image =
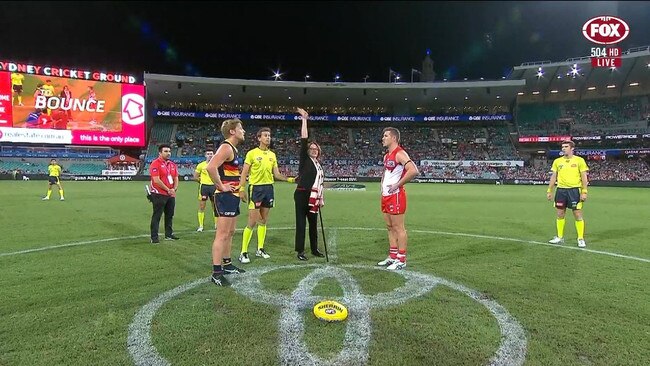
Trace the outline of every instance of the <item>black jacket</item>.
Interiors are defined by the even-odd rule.
[[[308,140],[305,138],[301,138],[301,145],[299,163],[299,170],[297,184],[297,189],[310,191],[314,183],[317,173],[316,167],[311,159],[308,154]]]

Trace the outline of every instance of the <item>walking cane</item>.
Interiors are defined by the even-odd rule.
[[[329,262],[328,255],[327,246],[324,228],[322,216],[322,205],[319,209],[319,213],[318,214],[320,218],[320,221],[323,239],[325,252],[326,260],[326,262]]]

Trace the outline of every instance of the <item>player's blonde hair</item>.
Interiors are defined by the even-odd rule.
[[[242,121],[240,119],[236,118],[234,119],[228,119],[224,121],[223,122],[221,126],[221,132],[224,138],[228,138],[232,135],[231,132],[232,131],[236,129],[238,124],[242,125]]]

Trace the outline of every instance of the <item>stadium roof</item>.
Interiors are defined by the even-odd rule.
[[[517,93],[524,88],[524,80],[472,81],[420,83],[375,83],[317,82],[276,81],[208,78],[145,73],[144,79],[147,90],[147,99],[156,102],[195,102],[199,103],[268,105],[353,106],[420,107],[437,105],[441,106],[486,105],[508,105],[516,99]]]
[[[647,94],[650,90],[650,46],[646,46],[627,50],[622,53],[622,66],[618,68],[594,68],[591,64],[591,57],[578,57],[559,62],[544,61],[524,63],[514,68],[508,79],[521,79],[526,80],[525,95],[530,95],[535,92],[539,92],[539,97],[547,101],[572,99],[596,97],[613,97],[625,95]],[[573,93],[575,98],[568,97],[568,93]]]

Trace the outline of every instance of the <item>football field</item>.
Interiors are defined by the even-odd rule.
[[[294,255],[293,184],[276,183],[276,207],[271,210],[265,247],[271,259],[255,258],[256,232],[250,243],[251,264],[242,265],[237,261],[247,209],[243,203],[233,243],[232,261],[249,272],[230,277],[234,287],[224,289],[207,282],[211,271],[212,213],[206,209],[206,232],[197,233],[197,183],[180,183],[173,228],[181,240],[149,244],[150,203],[144,197],[144,182],[63,182],[66,200],[61,202],[55,189],[50,201],[40,201],[46,190],[46,181],[0,181],[0,365],[251,365],[308,364],[364,365],[647,365],[650,358],[650,193],[649,189],[592,187],[584,209],[587,249],[577,249],[573,216],[567,215],[564,246],[546,244],[555,234],[555,210],[546,198],[546,186],[518,186],[409,184],[406,222],[409,236],[407,270],[395,273],[373,267],[387,255],[387,234],[379,208],[379,185],[368,182],[366,191],[327,191],[323,217],[330,262],[308,255],[309,261],[300,263]],[[334,298],[348,307],[349,319],[340,323],[322,323],[310,312],[315,302]],[[324,250],[319,224],[319,246]]]

